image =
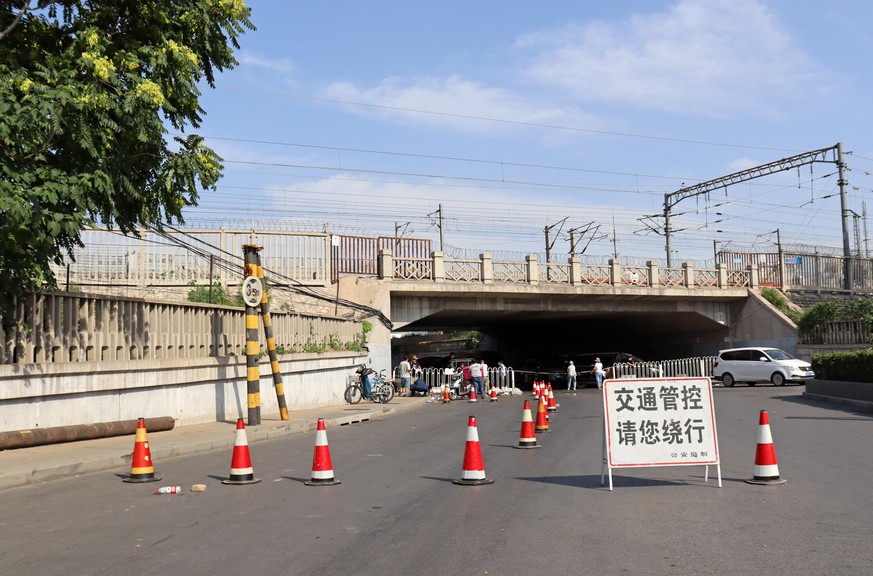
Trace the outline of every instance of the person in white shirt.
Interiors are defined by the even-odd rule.
[[[602,363],[599,357],[595,359],[595,363],[592,372],[594,373],[598,389],[602,389],[603,381],[606,374]]]
[[[407,357],[404,357],[398,367],[398,375],[400,379],[400,394],[403,395],[409,392],[411,371],[411,365]]]
[[[573,361],[571,359],[568,364],[567,371],[567,390],[577,390],[577,379],[576,368]]]
[[[478,361],[474,361],[469,367],[470,371],[471,379],[475,388],[477,396],[484,397],[484,385],[482,368],[482,364]]]

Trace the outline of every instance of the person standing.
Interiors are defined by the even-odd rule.
[[[506,388],[506,384],[507,370],[505,365],[501,359],[497,366],[497,374],[499,382],[499,386],[502,392]]]
[[[475,360],[469,366],[472,385],[475,386],[476,393],[478,397],[484,397],[484,383],[482,373],[482,365],[479,361]]]
[[[411,371],[411,366],[408,357],[404,357],[398,367],[398,373],[400,380],[400,394],[405,395],[409,392]]]
[[[567,390],[577,390],[577,379],[576,368],[574,364],[573,360],[570,360],[567,367]]]
[[[599,357],[597,357],[592,371],[594,374],[598,389],[602,389],[603,381],[606,374],[602,363]]]

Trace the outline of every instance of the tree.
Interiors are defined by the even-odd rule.
[[[184,132],[200,125],[204,111],[199,105],[200,81],[214,89],[215,74],[238,65],[233,50],[239,49],[238,38],[253,26],[244,0],[0,0],[0,247],[0,313],[8,324],[11,296],[57,286],[49,264],[61,264],[81,242],[82,229],[98,223],[132,235],[141,227],[183,222],[182,209],[197,203],[199,189],[214,189],[223,172],[222,159],[197,135]],[[183,135],[168,138],[170,128]]]

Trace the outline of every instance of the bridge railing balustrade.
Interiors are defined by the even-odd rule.
[[[717,270],[702,270],[694,269],[694,285],[700,287],[718,287],[718,274]]]
[[[493,261],[493,278],[495,282],[520,283],[527,283],[527,267],[525,262]]]
[[[570,284],[570,264],[550,263],[542,263],[539,268],[539,281],[545,283]]]
[[[477,282],[482,281],[482,264],[480,260],[452,260],[446,259],[444,262],[445,278],[448,280],[464,282]]]
[[[581,280],[583,284],[598,285],[607,285],[611,284],[610,275],[610,265],[586,265],[581,267]]]

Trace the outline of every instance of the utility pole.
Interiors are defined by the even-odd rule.
[[[867,208],[866,201],[862,201],[862,207],[863,229],[864,238],[863,240],[864,246],[864,250],[863,257],[868,259],[869,255],[868,233],[867,222]]]
[[[613,259],[618,261],[617,242],[616,233],[615,220],[614,213],[612,217],[613,229]]]
[[[551,238],[550,233],[551,229],[557,226],[562,227],[569,217],[565,217],[560,221],[554,224],[545,226],[544,230],[545,236],[546,262],[549,263],[551,262],[551,250],[555,242]],[[560,233],[560,229],[559,227],[558,233]]]
[[[428,217],[433,217],[436,213],[437,217],[437,224],[439,231],[439,251],[444,251],[444,230],[443,215],[442,204],[438,204],[438,210],[427,214]]]

